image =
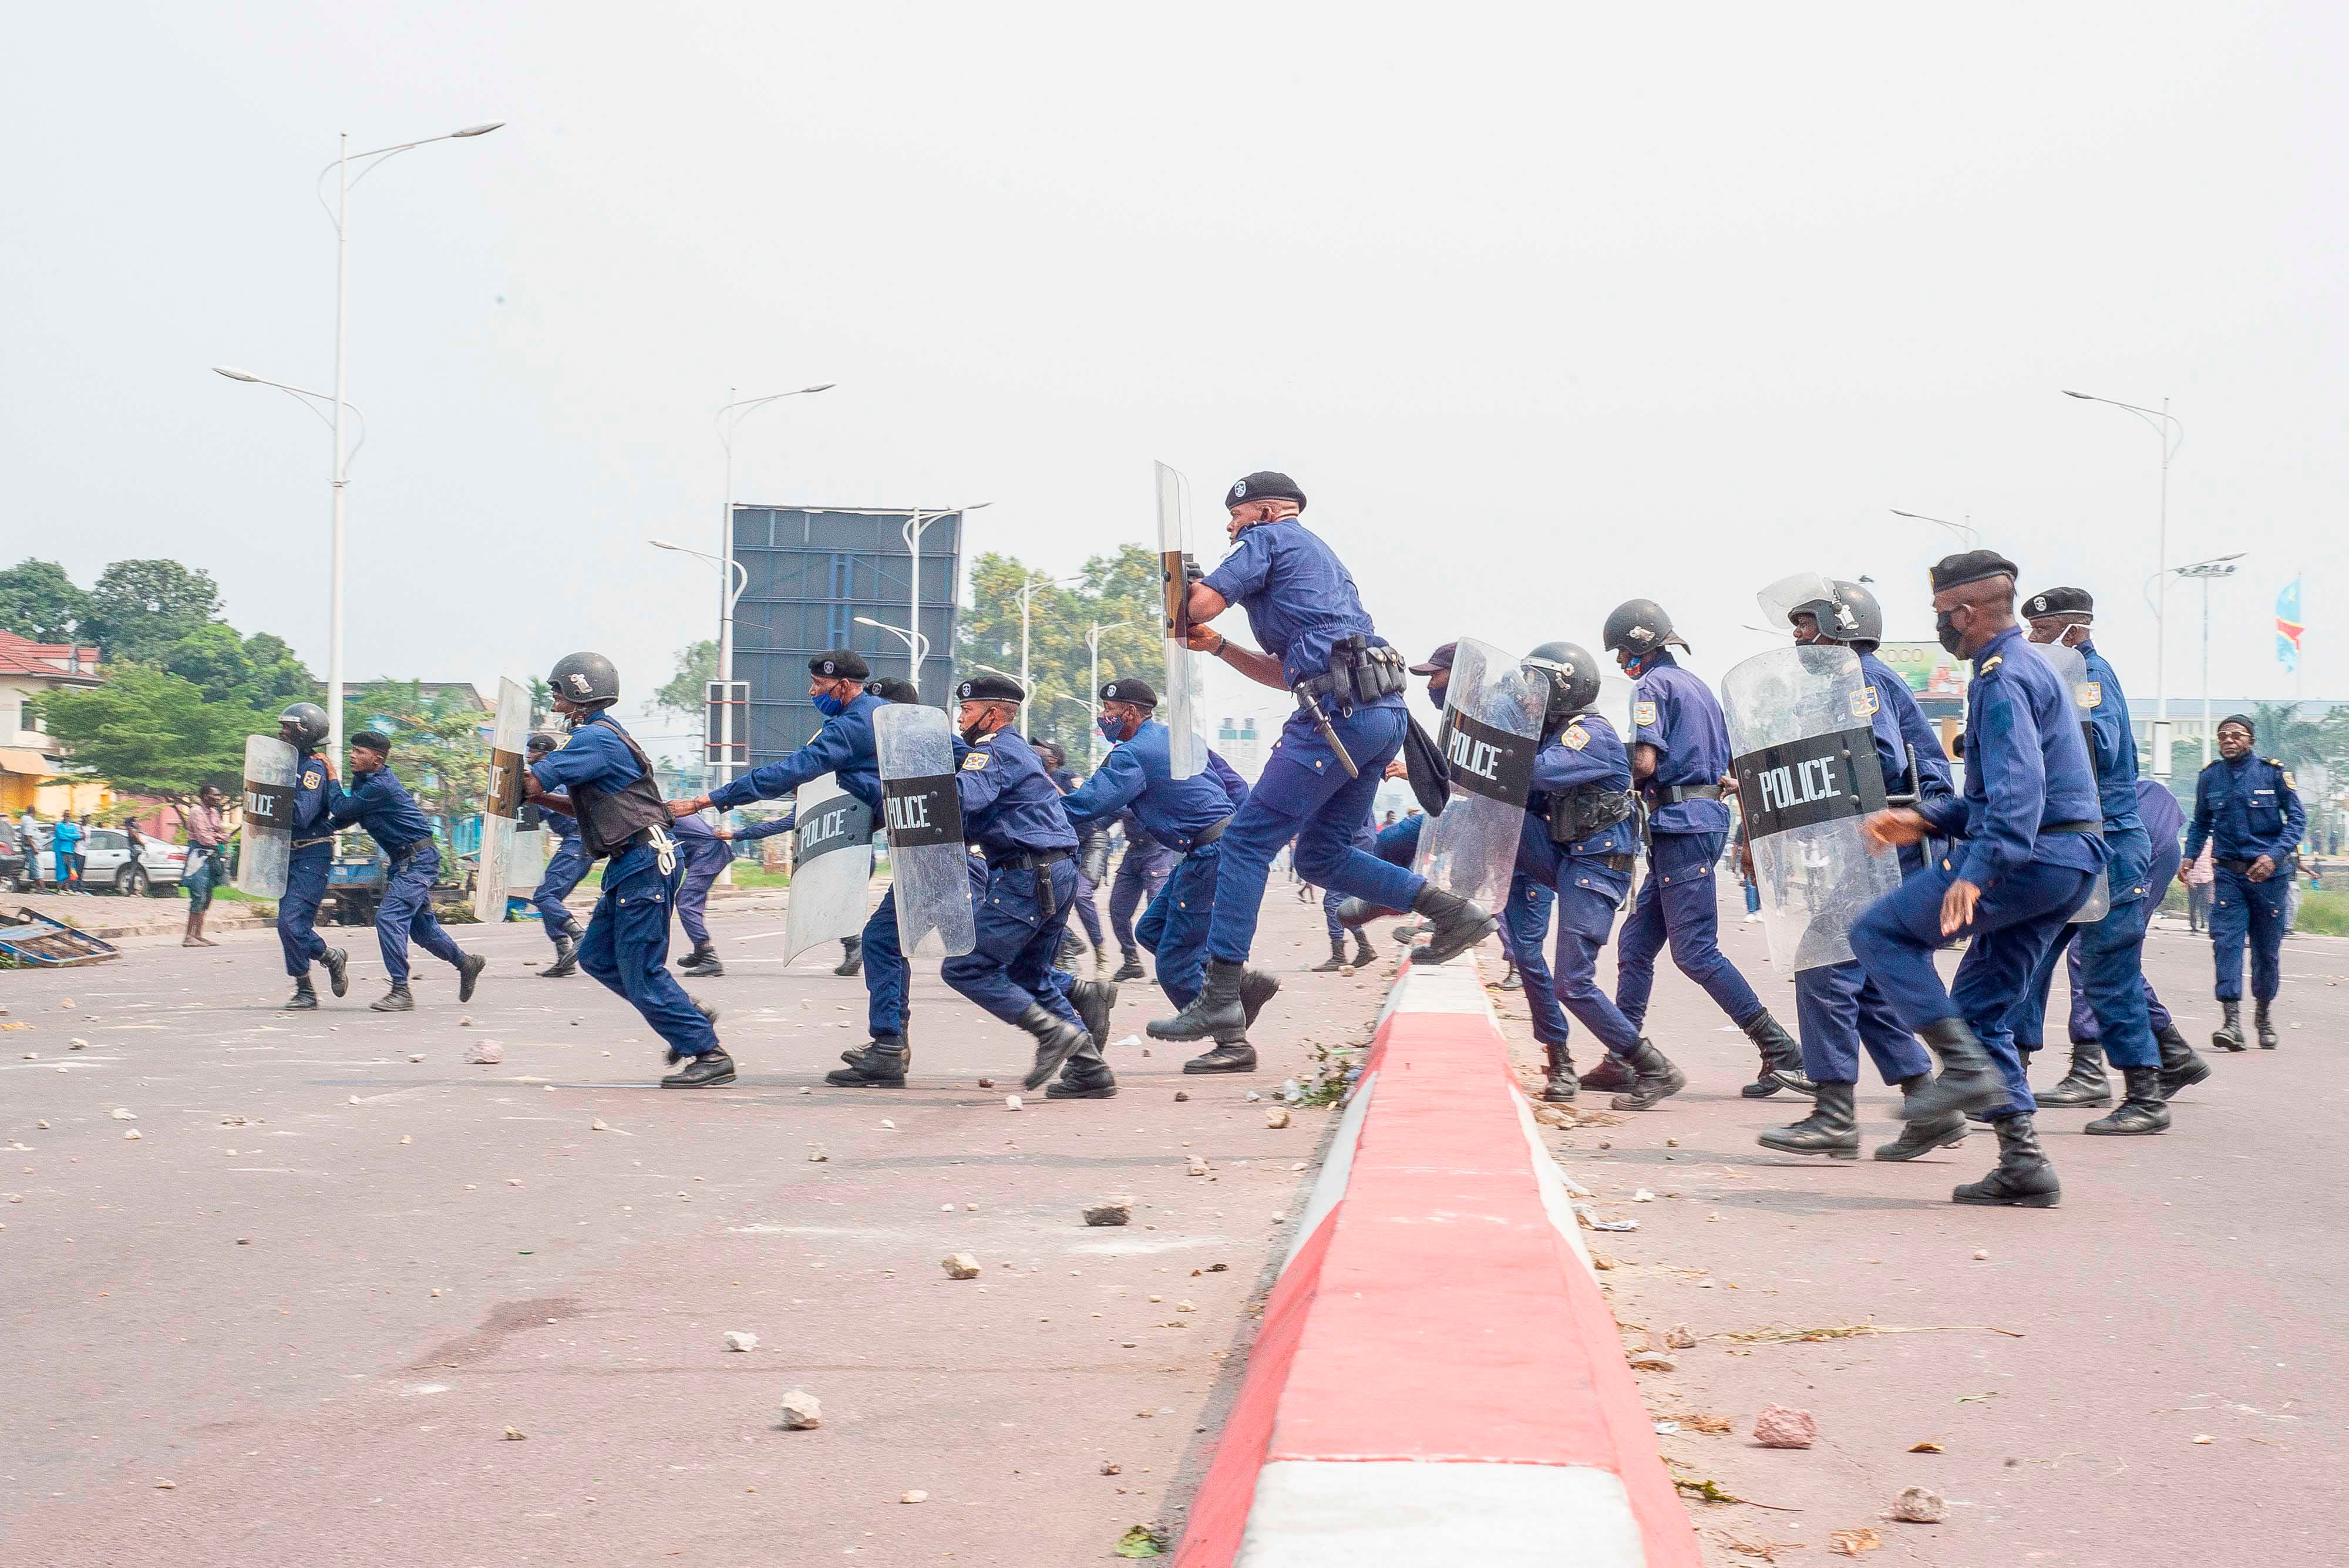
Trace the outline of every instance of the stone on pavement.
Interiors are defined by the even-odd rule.
[[[788,1430],[815,1429],[822,1425],[822,1413],[818,1397],[804,1390],[792,1389],[783,1396],[779,1414],[780,1425]]]
[[[1123,1226],[1130,1222],[1133,1199],[1125,1195],[1115,1195],[1104,1199],[1083,1211],[1083,1222],[1089,1226]]]
[[[1756,1417],[1752,1436],[1763,1447],[1785,1449],[1806,1449],[1812,1447],[1817,1437],[1816,1421],[1809,1411],[1775,1404],[1764,1407]]]
[[[1904,1522],[1938,1523],[1945,1521],[1947,1510],[1946,1501],[1939,1492],[1924,1486],[1909,1486],[1900,1491],[1892,1506],[1891,1518]]]

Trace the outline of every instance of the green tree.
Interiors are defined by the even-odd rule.
[[[275,732],[273,720],[236,702],[210,700],[195,682],[152,667],[133,663],[115,667],[105,685],[90,690],[58,691],[41,698],[34,705],[47,729],[66,747],[74,766],[109,783],[119,792],[187,804],[206,782],[236,794],[241,787],[246,736]]]
[[[159,661],[165,670],[202,688],[208,701],[226,701],[250,682],[253,664],[237,632],[224,622],[208,620],[161,651]]]
[[[89,605],[89,596],[74,584],[60,565],[29,558],[0,573],[0,628],[43,644],[68,642],[79,632]]]
[[[98,640],[108,660],[134,659],[160,663],[173,647],[212,620],[221,609],[220,591],[210,575],[168,559],[116,561],[101,573],[89,597],[82,631]]]
[[[291,701],[311,700],[317,688],[312,674],[284,640],[270,633],[260,633],[245,639],[242,649],[250,669],[248,678],[232,696],[256,710],[274,711]]]
[[[706,710],[708,683],[717,679],[717,641],[705,639],[678,650],[675,675],[654,694],[653,706],[693,721],[698,727],[703,721]]]
[[[428,816],[435,820],[442,841],[451,843],[456,824],[481,812],[489,780],[488,716],[450,691],[425,700],[418,682],[377,682],[347,693],[344,706],[345,736],[370,727],[384,728],[393,742],[391,766]]]
[[[1061,583],[1014,557],[988,552],[971,566],[971,603],[958,616],[956,657],[958,673],[982,664],[1018,674],[1020,666],[1021,585],[1032,582],[1028,626],[1030,686],[1029,732],[1059,742],[1081,770],[1092,732],[1092,663],[1086,633],[1095,624],[1102,627],[1099,671],[1102,680],[1132,674],[1163,685],[1164,662],[1158,556],[1139,545],[1127,545],[1114,554],[1088,558],[1072,582]]]

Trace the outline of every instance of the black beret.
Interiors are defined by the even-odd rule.
[[[1099,695],[1102,701],[1122,701],[1154,710],[1158,702],[1158,695],[1148,683],[1137,678],[1123,678],[1106,682],[1102,686]]]
[[[391,742],[388,736],[380,732],[369,729],[359,732],[351,736],[348,743],[351,747],[367,749],[388,756],[391,750]]]
[[[1266,500],[1287,500],[1294,502],[1301,512],[1307,506],[1307,497],[1295,481],[1284,473],[1273,471],[1262,471],[1251,473],[1234,483],[1226,494],[1226,511],[1247,503]]]
[[[1448,642],[1436,649],[1424,662],[1409,667],[1412,673],[1425,676],[1450,670],[1454,667],[1456,652],[1456,642]]]
[[[2064,614],[2093,615],[2093,597],[2086,589],[2060,586],[2032,596],[2023,605],[2023,613],[2026,618]]]
[[[867,680],[870,675],[869,666],[862,656],[848,649],[833,649],[810,658],[808,668],[812,675],[831,679]]]
[[[2020,575],[2015,564],[1993,551],[1979,549],[1944,557],[1930,569],[1931,587],[1935,593],[2002,576],[2013,578]]]
[[[908,703],[918,704],[921,701],[918,690],[908,681],[898,678],[883,678],[867,681],[867,689],[869,693],[892,703]]]
[[[1025,701],[1026,694],[1018,681],[1010,677],[991,672],[981,672],[959,683],[957,690],[957,700],[963,701],[1005,701],[1017,703]]]

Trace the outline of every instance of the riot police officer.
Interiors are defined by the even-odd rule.
[[[1209,965],[1200,994],[1176,1016],[1150,1023],[1153,1036],[1178,1040],[1206,1039],[1243,1023],[1241,985],[1272,858],[1293,839],[1296,869],[1315,884],[1361,897],[1369,904],[1412,910],[1431,921],[1425,961],[1438,963],[1474,947],[1498,927],[1495,915],[1350,845],[1370,810],[1384,768],[1403,746],[1403,657],[1379,637],[1350,576],[1330,546],[1301,524],[1306,494],[1287,474],[1261,471],[1234,483],[1225,497],[1234,547],[1215,571],[1191,585],[1187,604],[1191,644],[1261,684],[1290,691],[1299,702],[1249,797],[1225,835],[1208,943]],[[1236,645],[1212,624],[1235,604],[1244,611],[1263,652]]]
[[[1669,941],[1675,966],[1702,987],[1757,1047],[1761,1061],[1756,1078],[1740,1091],[1747,1097],[1766,1097],[1783,1087],[1807,1094],[1812,1086],[1800,1076],[1800,1051],[1718,945],[1715,872],[1731,821],[1720,784],[1732,763],[1723,712],[1703,680],[1679,666],[1670,649],[1689,647],[1654,600],[1634,598],[1619,606],[1606,620],[1602,640],[1622,670],[1638,682],[1630,765],[1649,811],[1649,872],[1619,940],[1617,1008],[1636,1028],[1643,1024],[1652,988],[1656,958]],[[1582,1080],[1584,1087],[1634,1090],[1623,1058],[1614,1055]]]
[[[2291,873],[2306,817],[2292,773],[2279,760],[2254,755],[2255,728],[2250,716],[2234,713],[2220,722],[2216,734],[2220,758],[2206,765],[2198,777],[2195,809],[2182,856],[2190,864],[2209,841],[2213,846],[2215,878],[2210,924],[2216,976],[2214,995],[2222,1006],[2223,1026],[2212,1035],[2214,1046],[2232,1051],[2246,1050],[2240,1012],[2244,944],[2250,940],[2256,1030],[2261,1049],[2273,1050],[2279,1043],[2271,1008],[2280,988],[2280,959]]]
[[[330,806],[329,816],[336,826],[361,826],[387,857],[386,883],[375,922],[390,989],[370,1007],[378,1012],[410,1012],[414,1005],[408,981],[409,940],[460,971],[459,1001],[470,1001],[487,959],[463,951],[440,924],[430,899],[441,860],[428,821],[389,764],[391,741],[382,732],[370,730],[353,735],[350,745],[355,784]]]
[[[721,978],[726,971],[710,939],[706,920],[708,902],[716,880],[732,864],[735,842],[755,841],[792,828],[796,813],[786,812],[782,815],[738,829],[712,825],[698,813],[675,819],[673,831],[685,868],[677,901],[678,920],[693,945],[689,954],[676,966],[678,973],[698,978]]]
[[[1141,961],[1139,941],[1133,922],[1157,898],[1181,857],[1178,852],[1152,836],[1135,812],[1129,810],[1118,819],[1125,846],[1112,880],[1107,912],[1111,930],[1120,945],[1122,963],[1111,979],[1119,981],[1147,978]]]
[[[1108,824],[1088,824],[1078,826],[1079,840],[1076,864],[1078,881],[1071,909],[1085,934],[1081,941],[1073,930],[1065,932],[1060,961],[1062,967],[1074,972],[1076,961],[1081,957],[1085,943],[1090,942],[1094,960],[1094,976],[1098,979],[1107,973],[1106,947],[1097,899],[1098,878],[1096,866],[1106,871]],[[1065,750],[1058,741],[1030,736],[1030,743],[1046,763],[1048,774],[1065,797],[1078,787],[1078,775],[1068,766]]]
[[[333,994],[341,998],[347,991],[347,955],[344,949],[328,947],[314,929],[327,887],[334,857],[332,807],[342,793],[331,761],[318,753],[330,732],[327,716],[317,704],[297,701],[279,714],[279,738],[296,750],[291,852],[285,894],[280,898],[275,923],[287,974],[295,980],[295,991],[285,1007],[289,1010],[315,1010],[319,1004],[308,972],[313,962],[326,965]]]
[[[1941,1073],[1908,1094],[1903,1116],[1913,1123],[1980,1108],[1998,1132],[2000,1163],[1984,1179],[1955,1188],[1953,1202],[2052,1208],[2060,1200],[2060,1184],[2036,1137],[2032,1097],[2006,1020],[2037,961],[2102,875],[2105,857],[2097,789],[2067,689],[2045,660],[2029,652],[2014,616],[2014,564],[1992,551],[1978,550],[1943,558],[1931,571],[1937,637],[1948,651],[1974,664],[1967,698],[1967,765],[1963,794],[1879,811],[1862,820],[1871,840],[1886,847],[1917,844],[1930,836],[1959,836],[1947,857],[1868,907],[1850,932],[1854,952],[1901,1022],[1940,1057]],[[1971,938],[1951,988],[1944,988],[1933,962],[1942,946],[1961,935]]]
[[[555,842],[531,900],[541,915],[543,928],[556,950],[555,961],[539,971],[539,978],[563,978],[576,973],[579,925],[567,908],[566,899],[592,868],[579,844],[577,825],[572,817],[557,810],[541,813],[543,826]],[[533,766],[559,747],[558,738],[548,732],[536,732],[527,741],[527,762]]]

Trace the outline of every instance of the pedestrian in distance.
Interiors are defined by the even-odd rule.
[[[208,784],[201,786],[195,805],[183,810],[182,817],[187,837],[187,850],[182,878],[190,904],[182,946],[217,946],[204,932],[205,919],[218,888],[227,880],[222,793],[218,786]]]
[[[2248,1049],[2240,1018],[2244,949],[2250,946],[2255,1033],[2261,1050],[2274,1050],[2279,1043],[2271,1010],[2281,984],[2280,961],[2289,882],[2306,819],[2292,774],[2279,759],[2257,757],[2252,718],[2236,713],[2220,722],[2217,735],[2220,758],[2203,767],[2197,780],[2196,803],[2183,853],[2189,861],[2209,847],[2215,874],[2209,923],[2215,970],[2214,996],[2221,1004],[2223,1021],[2212,1044],[2235,1053]]]

